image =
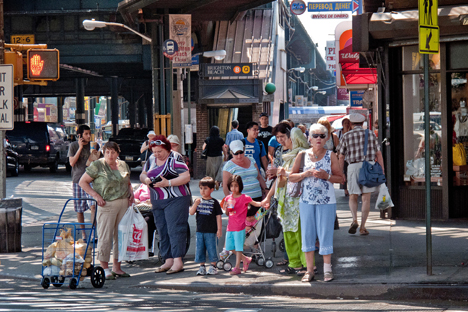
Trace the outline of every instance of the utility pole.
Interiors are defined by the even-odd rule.
[[[0,199],[6,197],[6,161],[4,144],[5,138],[5,130],[0,130]],[[0,64],[4,64],[4,21],[3,0],[0,0]]]

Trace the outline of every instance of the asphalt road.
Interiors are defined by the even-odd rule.
[[[252,296],[244,294],[209,293],[211,294],[182,291],[158,290],[140,286],[110,290],[88,289],[81,289],[71,290],[67,287],[57,288],[52,287],[47,290],[38,289],[36,282],[24,280],[12,280],[0,279],[0,311],[54,311],[58,310],[77,311],[141,311],[145,310],[162,311],[214,311],[237,312],[263,311],[276,312],[285,311],[292,312],[305,310],[310,311],[409,311],[413,312],[432,311],[436,312],[449,311],[467,311],[466,302],[436,301],[412,301],[398,302],[363,300],[346,300],[339,297],[332,299],[315,300],[304,298],[276,296]]]

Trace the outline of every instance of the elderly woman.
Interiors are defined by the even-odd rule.
[[[171,143],[171,149],[172,151],[180,153],[180,141],[177,135],[172,134],[167,137],[168,141]]]
[[[294,182],[302,181],[302,186],[303,190],[299,203],[301,232],[302,236],[302,250],[305,254],[307,265],[307,271],[301,280],[308,283],[314,279],[314,273],[313,269],[315,245],[317,237],[320,243],[319,254],[323,256],[324,262],[324,281],[329,283],[334,277],[332,272],[331,259],[331,255],[333,252],[333,240],[334,224],[336,212],[336,202],[333,184],[342,182],[343,176],[339,166],[338,159],[332,153],[332,151],[325,149],[324,146],[328,133],[327,128],[319,124],[313,124],[309,131],[312,148],[300,153],[296,159],[291,173],[289,177],[289,181]],[[304,156],[304,165],[303,172],[300,172],[301,161]]]
[[[281,123],[274,127],[273,132],[281,146],[276,152],[275,159],[275,165],[277,165],[277,179],[262,204],[270,202],[271,197],[274,195],[278,202],[278,212],[283,228],[284,240],[287,254],[289,258],[289,264],[287,268],[279,273],[294,274],[299,273],[307,265],[305,256],[301,249],[301,229],[299,209],[299,198],[295,198],[287,196],[286,191],[286,183],[293,166],[295,159],[300,152],[307,149],[309,145],[301,129],[297,128],[290,130],[288,125]],[[276,183],[278,183],[278,187],[275,195]]]
[[[190,177],[189,171],[182,157],[179,153],[171,151],[171,145],[164,135],[156,135],[150,143],[150,147],[155,157],[150,157],[144,167],[140,177],[140,181],[150,186],[151,201],[153,208],[154,219],[160,236],[160,252],[165,261],[163,265],[156,269],[156,273],[166,272],[167,275],[184,271],[182,258],[186,252],[187,226],[191,196],[189,187]]]
[[[153,139],[156,135],[154,131],[149,131],[147,135],[148,139],[142,145],[140,149],[140,153],[142,154],[140,158],[142,162],[142,166],[146,162],[151,155],[151,151],[149,149],[149,142],[153,140]]]
[[[130,275],[121,270],[121,262],[118,262],[118,226],[128,207],[134,200],[133,190],[130,181],[130,169],[124,161],[118,160],[120,149],[117,143],[113,142],[107,142],[103,147],[104,157],[93,162],[86,169],[79,182],[80,187],[97,201],[99,207],[97,211],[97,232],[99,233],[98,248],[98,259],[105,272],[107,280],[115,279],[115,276],[124,277],[129,277]],[[113,243],[113,270],[111,271],[108,266],[112,245]],[[89,184],[93,182],[93,189]]]

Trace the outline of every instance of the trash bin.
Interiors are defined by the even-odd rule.
[[[21,252],[22,250],[21,242],[22,226],[22,199],[2,199],[0,202],[0,253]]]

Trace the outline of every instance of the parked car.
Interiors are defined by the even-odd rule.
[[[121,152],[120,153],[119,158],[127,163],[129,167],[134,168],[141,165],[140,152],[141,146],[146,139],[147,141],[147,135],[150,129],[145,128],[141,129],[123,128],[119,132],[117,136],[109,138],[109,141],[113,141],[119,144]]]
[[[24,166],[25,171],[29,171],[34,167],[38,166],[45,167],[49,167],[51,172],[56,172],[59,164],[64,164],[71,169],[67,158],[68,147],[70,143],[67,138],[62,136],[57,133],[54,125],[50,126],[44,122],[15,122],[14,129],[6,132],[11,144],[16,145],[16,150],[19,155],[19,164]]]
[[[8,172],[13,176],[18,176],[19,172],[19,156],[17,152],[15,150],[15,146],[10,145],[9,139],[10,138],[6,137],[5,144],[6,164],[7,168],[7,172]]]

